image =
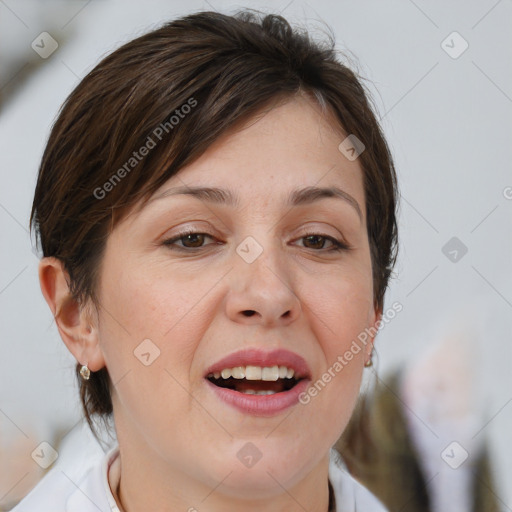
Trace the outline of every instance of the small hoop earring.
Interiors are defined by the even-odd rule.
[[[87,365],[88,364],[86,364],[82,366],[80,370],[80,374],[84,381],[85,380],[89,380],[90,376],[90,371]]]
[[[366,363],[365,361],[364,367],[366,367],[367,368],[372,366],[373,364],[372,358],[372,354],[371,352],[370,357]]]

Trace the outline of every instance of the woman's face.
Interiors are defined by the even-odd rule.
[[[123,459],[141,467],[155,467],[189,477],[211,488],[219,485],[227,495],[248,497],[278,494],[321,466],[326,470],[327,453],[345,428],[357,399],[364,363],[372,346],[362,347],[349,362],[344,356],[359,334],[379,320],[373,305],[372,271],[367,233],[362,170],[357,160],[351,162],[337,149],[344,137],[321,115],[319,106],[299,97],[246,124],[243,129],[223,137],[198,159],[162,186],[140,212],[123,220],[110,235],[100,273],[98,335],[100,352],[113,382],[114,415]],[[303,391],[331,369],[331,379],[306,403],[298,402],[296,390],[265,395],[248,394],[244,391],[279,390],[293,379],[260,380],[257,367],[288,366],[305,379],[297,385]],[[254,380],[221,378],[216,384],[236,386],[232,391],[211,383],[207,378],[210,371],[250,365],[256,368],[234,370],[256,375]],[[311,187],[336,187],[351,198],[300,192]],[[251,360],[247,356],[212,367],[227,356],[246,349],[253,349]],[[190,193],[198,187],[220,189],[224,192]],[[333,239],[352,248],[337,251]],[[274,370],[264,370],[262,378],[275,378]]]

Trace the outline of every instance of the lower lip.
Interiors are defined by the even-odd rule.
[[[258,416],[271,416],[279,413],[298,403],[300,394],[306,390],[311,380],[304,378],[297,383],[292,389],[270,395],[252,395],[243,393],[233,390],[216,386],[207,379],[205,379],[208,385],[221,400],[242,412]]]

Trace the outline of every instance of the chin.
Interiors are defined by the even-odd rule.
[[[223,461],[220,465],[222,471],[215,471],[219,481],[223,480],[222,492],[227,495],[246,499],[269,498],[282,494],[283,487],[288,488],[300,482],[314,466],[315,461],[308,462],[307,455],[303,450],[291,449],[282,443],[276,448],[272,447],[268,440],[262,439],[259,443],[261,450],[256,449],[257,440],[254,444],[249,441],[237,442],[231,452],[230,460],[227,464],[226,457],[220,454]]]

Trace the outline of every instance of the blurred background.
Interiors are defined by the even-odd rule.
[[[305,24],[316,37],[322,37],[324,21],[332,27],[340,50],[349,52],[351,66],[367,78],[381,122],[395,158],[401,192],[399,260],[386,297],[385,310],[397,301],[403,307],[378,333],[374,366],[381,383],[399,369],[416,368],[429,347],[445,346],[447,351],[428,356],[442,379],[431,400],[461,385],[453,397],[466,397],[465,407],[472,412],[471,429],[464,440],[436,435],[441,463],[452,441],[466,447],[470,461],[473,443],[487,444],[496,486],[492,491],[502,511],[512,509],[512,442],[512,271],[512,0],[450,1],[403,0],[397,1],[290,0],[270,2],[259,1],[69,0],[0,0],[0,346],[0,510],[9,510],[52,467],[51,450],[84,431],[74,374],[74,361],[61,340],[38,284],[38,254],[32,248],[28,222],[39,162],[53,121],[67,95],[101,58],[129,40],[177,16],[204,9],[231,13],[242,6],[282,14],[291,22]],[[411,411],[417,402],[403,395]],[[461,372],[459,361],[469,361]],[[47,454],[42,464],[39,453]]]

